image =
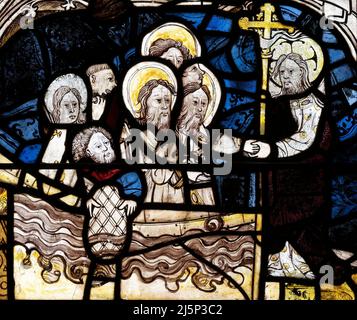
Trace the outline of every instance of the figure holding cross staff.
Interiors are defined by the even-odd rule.
[[[269,60],[271,57],[271,52],[269,47],[265,48],[262,40],[271,40],[274,31],[279,30],[287,30],[290,34],[295,30],[294,27],[285,25],[278,21],[276,15],[274,14],[275,10],[274,6],[266,2],[261,8],[261,12],[257,16],[255,20],[250,21],[248,17],[244,17],[240,18],[238,22],[239,26],[242,30],[252,30],[259,33],[260,37],[261,54],[262,64],[262,84],[261,88],[262,90],[260,106],[260,134],[264,136],[265,130],[265,121],[266,99],[266,94],[268,83],[268,78]]]
[[[273,5],[266,3],[260,7],[260,11],[253,20],[242,16],[237,23],[242,30],[257,32],[259,34],[262,64],[260,115],[260,139],[243,140],[237,137],[228,143],[237,146],[226,152],[238,152],[242,150],[244,156],[259,159],[269,159],[269,161],[284,161],[288,166],[273,168],[266,173],[268,200],[264,205],[268,208],[268,215],[264,218],[268,236],[264,240],[270,255],[270,260],[279,260],[279,253],[289,244],[303,259],[293,261],[293,256],[290,257],[292,267],[289,275],[279,263],[268,263],[275,268],[274,275],[287,276],[297,276],[308,278],[307,274],[313,273],[312,277],[319,277],[321,266],[328,265],[334,269],[334,283],[343,283],[349,274],[349,266],[337,257],[328,245],[328,223],[329,212],[326,200],[330,197],[327,193],[328,179],[323,165],[327,163],[327,151],[331,143],[331,132],[323,113],[324,80],[318,77],[323,68],[324,58],[321,47],[311,38],[305,35],[295,28],[279,22]],[[223,136],[217,145],[227,145],[228,138]],[[287,157],[295,160],[294,165],[286,161]],[[262,178],[263,172],[258,174]]]

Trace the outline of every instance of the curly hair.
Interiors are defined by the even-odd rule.
[[[152,43],[149,50],[149,55],[151,56],[160,57],[160,56],[171,48],[175,48],[179,50],[182,54],[184,60],[188,60],[193,58],[188,48],[183,45],[182,42],[177,41],[172,39],[165,39],[159,38]]]
[[[158,79],[153,79],[151,80],[150,80],[140,89],[137,103],[142,105],[141,106],[140,115],[139,120],[138,118],[139,123],[144,124],[147,122],[147,111],[148,107],[147,102],[148,99],[152,93],[153,89],[158,86],[161,85],[165,87],[173,94],[176,94],[175,89],[173,85],[166,80]]]
[[[86,152],[88,145],[93,134],[97,133],[101,133],[109,140],[112,145],[113,141],[112,138],[110,134],[110,133],[103,128],[99,127],[92,127],[85,129],[77,134],[74,138],[72,144],[72,155],[75,162],[77,162],[87,157]]]

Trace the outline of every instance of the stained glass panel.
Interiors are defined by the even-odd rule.
[[[112,0],[20,1],[17,6],[5,0],[0,7],[0,300],[174,300],[356,300],[356,269],[356,185],[354,168],[356,160],[357,51],[355,2],[305,1],[128,1]]]

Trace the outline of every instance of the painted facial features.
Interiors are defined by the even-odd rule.
[[[115,154],[110,142],[110,141],[104,134],[100,132],[97,132],[92,135],[88,144],[86,152],[87,154],[94,162],[99,163],[110,163],[114,161],[115,159]]]
[[[177,68],[179,68],[182,64],[184,59],[182,54],[180,50],[172,47],[162,54],[161,57],[162,58],[169,61]]]
[[[147,100],[147,120],[153,124],[159,129],[164,129],[170,127],[170,120],[172,99],[172,95],[168,88],[160,85],[153,89],[151,94]]]
[[[285,94],[293,94],[298,93],[302,91],[302,78],[303,76],[302,71],[298,64],[292,60],[288,59],[287,59],[282,62],[282,63],[279,70],[279,75],[283,88]]]
[[[203,77],[205,73],[200,67],[199,64],[194,64],[186,69],[183,74],[183,86],[187,85],[189,83],[195,83],[202,84]]]
[[[78,118],[80,110],[80,107],[79,102],[76,96],[71,92],[65,94],[62,99],[60,103],[60,123],[68,124],[70,123],[74,123]]]
[[[106,96],[112,92],[113,90],[117,85],[117,83],[113,71],[109,69],[104,69],[106,70],[102,70],[95,73],[91,76],[91,86],[92,84],[93,93],[96,95],[102,96]]]

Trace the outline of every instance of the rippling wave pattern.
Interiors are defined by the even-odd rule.
[[[54,270],[53,265],[62,265],[63,272],[66,278],[75,283],[83,283],[83,276],[87,273],[90,262],[86,254],[82,239],[83,223],[84,217],[58,210],[46,202],[26,195],[15,195],[14,214],[14,225],[15,241],[25,246],[30,251],[35,248],[41,255],[38,262],[43,269],[42,276],[47,283],[55,283],[61,275],[60,271]],[[163,279],[166,287],[171,293],[179,290],[180,284],[190,276],[193,283],[198,289],[208,292],[215,291],[216,286],[223,283],[224,276],[208,266],[202,261],[194,257],[178,244],[172,244],[142,254],[128,257],[123,260],[122,271],[122,278],[129,279],[133,273],[137,274],[143,282],[150,283],[157,279]],[[187,247],[225,272],[233,272],[240,273],[236,269],[241,266],[252,267],[254,256],[254,240],[249,236],[242,236],[228,235],[226,236],[210,236],[191,239],[184,242]],[[130,251],[142,250],[161,243],[174,240],[174,236],[167,235],[155,238],[147,238],[138,232],[134,232],[131,244]],[[113,278],[115,270],[112,266],[101,265],[96,268],[97,275]],[[29,260],[25,258],[23,264],[29,264]],[[191,230],[186,235],[196,231]],[[188,272],[189,268],[194,272]]]
[[[165,281],[166,288],[171,292],[175,292],[179,290],[181,282],[185,281],[187,277],[187,269],[192,267],[195,271],[191,275],[191,279],[194,285],[199,289],[203,291],[210,292],[215,291],[217,285],[223,283],[224,276],[212,269],[203,262],[194,257],[178,244],[168,246],[143,254],[139,256],[135,256],[124,259],[122,269],[122,277],[127,279],[135,272],[144,282],[149,283],[157,279],[161,279]],[[241,266],[252,267],[254,256],[254,240],[249,236],[209,236],[202,238],[195,238],[184,242],[184,244],[206,260],[218,267],[224,272],[233,272],[240,273],[236,269]],[[164,242],[173,240],[174,236],[164,236],[154,239],[148,239],[138,233],[134,233],[131,248],[131,250],[139,250],[145,247],[149,247],[160,242]]]
[[[46,202],[26,195],[15,195],[14,200],[14,233],[15,241],[25,246],[28,250],[35,249],[41,254],[38,262],[43,269],[42,276],[47,283],[52,283],[57,281],[60,275],[57,271],[53,270],[53,263],[62,264],[66,278],[75,283],[83,283],[83,277],[88,268],[90,261],[86,255],[82,240],[83,222],[84,218],[80,216],[58,210]],[[26,265],[30,262],[26,259],[22,262]]]

